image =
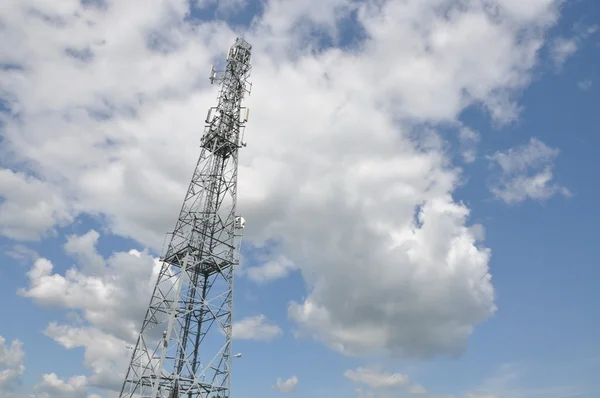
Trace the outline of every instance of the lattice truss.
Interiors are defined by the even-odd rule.
[[[121,392],[120,397],[163,398],[229,396],[230,380],[233,289],[234,269],[238,262],[241,235],[235,231],[243,228],[244,220],[236,215],[238,151],[243,145],[243,133],[249,110],[241,106],[244,95],[250,92],[251,45],[238,37],[228,53],[225,71],[217,73],[212,67],[210,81],[220,81],[218,105],[209,109],[201,145],[201,153],[174,230],[162,258],[162,265]]]

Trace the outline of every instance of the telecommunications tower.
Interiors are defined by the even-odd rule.
[[[162,265],[120,394],[120,398],[196,398],[229,397],[230,384],[233,286],[234,268],[237,264],[240,236],[236,231],[244,228],[244,220],[235,214],[237,189],[238,149],[244,146],[243,133],[249,110],[241,107],[242,99],[252,85],[247,81],[250,75],[251,45],[241,38],[237,38],[228,53],[225,71],[218,73],[211,67],[210,82],[220,81],[218,105],[209,109],[204,133],[201,140],[201,153],[198,161],[173,233],[161,258]]]

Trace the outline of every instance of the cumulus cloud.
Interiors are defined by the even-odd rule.
[[[473,232],[464,225],[468,212],[464,205],[452,203],[449,197],[439,197],[422,204],[415,219],[406,213],[404,220],[378,220],[379,225],[373,225],[370,220],[354,219],[353,224],[357,231],[351,251],[332,245],[326,253],[334,259],[320,278],[313,282],[310,296],[302,303],[293,303],[289,309],[289,316],[304,327],[304,332],[311,333],[338,351],[349,354],[360,354],[370,351],[387,350],[399,355],[426,356],[442,353],[455,354],[460,353],[473,326],[491,315],[494,311],[493,290],[487,270],[489,251],[478,247]],[[351,260],[367,251],[371,253],[369,270],[362,270],[362,263]],[[394,204],[389,203],[389,211],[393,211]],[[402,192],[402,183],[396,190]],[[394,198],[400,203],[402,196]],[[320,239],[328,239],[323,233]],[[374,213],[383,210],[380,206]]]
[[[75,321],[64,323],[51,322],[45,329],[45,334],[67,349],[84,348],[83,365],[91,371],[88,379],[74,378],[67,381],[60,381],[50,374],[42,382],[41,387],[43,391],[51,393],[53,388],[73,388],[73,394],[84,393],[86,385],[114,389],[120,388],[129,358],[126,345],[134,343],[159,269],[159,262],[147,254],[133,250],[128,252],[116,252],[108,258],[101,257],[95,249],[99,234],[93,230],[81,236],[70,236],[65,245],[65,252],[79,260],[80,264],[70,268],[62,275],[54,272],[54,264],[46,258],[39,258],[28,272],[29,286],[19,290],[19,294],[30,298],[42,307],[65,309],[75,314]]]
[[[500,173],[493,182],[491,190],[496,197],[510,204],[519,203],[527,199],[542,201],[546,200],[557,194],[561,194],[565,196],[570,196],[570,190],[553,181],[553,170],[555,160],[559,153],[558,149],[551,148],[536,138],[531,138],[528,143],[508,150],[504,152],[499,151],[487,157],[490,163],[499,169]]]
[[[128,252],[116,252],[107,259],[98,256],[94,243],[77,252],[76,257],[101,259],[101,264],[94,264],[102,267],[102,272],[86,270],[86,263],[71,268],[63,275],[53,273],[54,264],[46,258],[39,258],[27,274],[30,284],[28,288],[20,289],[19,293],[34,300],[42,306],[62,308],[83,311],[85,319],[122,339],[131,340],[137,337],[139,318],[145,311],[159,267],[158,261],[147,254],[133,250]],[[66,253],[74,255],[73,239],[98,239],[98,234],[92,230],[81,237],[70,237],[66,245]]]
[[[61,379],[54,373],[44,374],[40,383],[35,388],[39,393],[35,398],[53,398],[57,397],[64,398],[83,398],[88,397],[87,390],[87,380],[85,376],[74,376],[65,381]]]
[[[289,393],[295,391],[297,387],[299,381],[297,377],[298,376],[293,376],[284,381],[282,378],[278,378],[274,387],[276,389],[280,392],[283,393]]]
[[[96,249],[100,234],[93,229],[84,234],[69,236],[64,246],[65,253],[77,260],[77,264],[62,274],[54,272],[54,263],[43,257],[36,260],[28,272],[29,286],[19,290],[20,294],[33,300],[40,306],[68,310],[73,314],[71,322],[50,322],[43,333],[67,349],[84,348],[83,364],[89,371],[89,377],[75,376],[65,381],[52,374],[46,374],[37,388],[42,393],[53,395],[62,390],[66,398],[86,396],[88,387],[97,387],[112,390],[120,390],[131,353],[126,348],[134,345],[160,268],[160,262],[146,253],[136,251],[116,252],[106,259]],[[257,340],[271,340],[283,332],[278,326],[268,321],[264,315],[242,319],[233,325],[233,338]]]
[[[283,332],[279,326],[267,320],[266,316],[262,315],[247,317],[245,318],[233,323],[232,337],[235,339],[246,340],[257,340],[268,341],[280,336]]]
[[[91,230],[81,236],[72,235],[67,238],[67,241],[64,247],[66,253],[74,257],[79,263],[83,267],[91,273],[105,271],[106,267],[104,259],[96,250],[96,245],[100,235],[97,231]]]
[[[402,2],[390,1],[270,1],[244,36],[254,45],[253,92],[247,103],[253,110],[240,160],[239,210],[247,219],[246,240],[259,247],[275,239],[287,259],[296,266],[307,284],[306,298],[291,303],[288,314],[298,327],[298,334],[312,337],[345,354],[387,352],[408,356],[459,355],[474,327],[495,313],[494,292],[488,268],[490,252],[469,227],[469,209],[452,196],[461,174],[450,162],[434,129],[421,135],[420,124],[455,123],[466,106],[479,105],[498,121],[509,121],[518,116],[517,93],[527,86],[547,29],[557,21],[559,0],[518,1],[510,0],[461,2],[460,6],[446,0]],[[179,208],[196,158],[204,109],[214,104],[215,90],[206,79],[210,63],[219,63],[236,34],[221,21],[188,23],[188,0],[152,0],[142,9],[135,0],[114,1],[99,8],[73,0],[59,3],[10,0],[3,2],[3,44],[0,63],[16,67],[0,69],[0,94],[9,111],[1,113],[3,153],[11,153],[8,176],[22,185],[44,183],[45,190],[31,189],[24,204],[35,216],[35,231],[48,231],[82,212],[102,218],[110,231],[158,249]],[[46,332],[66,347],[85,346],[84,362],[91,370],[89,384],[110,383],[119,372],[98,370],[89,341],[98,340],[109,368],[117,369],[119,344],[132,339],[146,304],[149,294],[153,258],[143,253],[116,253],[101,264],[92,251],[94,235],[73,241],[68,251],[80,254],[80,265],[63,275],[52,273],[53,263],[39,258],[29,274],[30,286],[21,293],[43,304],[80,311],[90,326],[51,325]],[[343,41],[337,26],[351,14],[356,16],[361,46],[319,48],[317,37],[329,36],[336,45]],[[3,233],[36,238],[4,215]],[[21,206],[19,197],[11,198],[3,188],[4,206]],[[14,170],[25,166],[37,180],[29,180]],[[274,273],[256,271],[258,280]]]
[[[20,376],[24,373],[25,369],[24,362],[25,354],[23,350],[23,343],[19,340],[14,340],[8,344],[6,339],[0,335],[0,393],[5,394],[9,394],[19,380]]]
[[[56,226],[65,225],[73,220],[68,204],[64,200],[58,188],[35,177],[23,173],[0,168],[0,198],[5,199],[0,202],[0,234],[12,239],[21,240],[37,240],[54,232]]]

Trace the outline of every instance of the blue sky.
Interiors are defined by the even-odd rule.
[[[252,110],[240,163],[240,211],[248,221],[242,267],[236,278],[235,321],[254,320],[247,336],[235,339],[233,350],[244,354],[233,363],[233,394],[240,398],[256,396],[334,397],[592,398],[600,394],[600,319],[595,310],[600,300],[595,227],[600,221],[596,180],[600,92],[600,5],[593,1],[532,0],[530,8],[508,0],[498,1],[498,23],[474,0],[463,10],[441,0],[418,3],[358,2],[223,2],[189,10],[187,1],[156,1],[140,12],[133,0],[98,8],[72,1],[61,8],[11,0],[0,14],[7,49],[0,51],[0,230],[0,337],[1,398],[34,395],[38,398],[111,397],[126,364],[129,322],[140,322],[152,271],[152,257],[158,257],[165,233],[172,228],[195,161],[205,108],[215,105],[216,87],[197,80],[222,60],[234,36],[243,34],[254,46],[253,94],[247,101]],[[79,65],[60,48],[91,49],[95,57]],[[149,31],[157,32],[172,50],[163,51],[143,45]],[[49,260],[54,265],[45,278],[29,271]],[[139,290],[128,294],[126,282],[131,278],[139,279]],[[435,6],[454,10],[444,19]],[[423,209],[421,221],[412,219],[417,209]],[[400,240],[399,250],[385,245]]]

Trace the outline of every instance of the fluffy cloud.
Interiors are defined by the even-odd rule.
[[[19,173],[0,168],[0,198],[5,198],[0,203],[0,234],[13,239],[24,240],[37,240],[46,235],[54,232],[54,227],[67,224],[73,220],[69,207],[64,201],[59,189],[52,185],[32,176],[28,176],[24,173]]]
[[[280,336],[283,332],[279,326],[267,320],[266,316],[262,315],[245,318],[233,323],[232,337],[235,339],[248,340],[257,340],[268,341]]]
[[[13,340],[10,344],[6,344],[6,339],[0,335],[0,393],[4,394],[8,394],[15,383],[24,372],[25,368],[24,363],[24,359],[25,355],[23,349],[23,345],[21,341],[17,340]]]
[[[507,203],[518,203],[528,199],[543,201],[548,199],[556,194],[561,194],[565,196],[570,196],[570,191],[565,187],[553,182],[553,169],[555,160],[559,153],[558,149],[554,149],[549,147],[537,138],[531,138],[528,143],[518,147],[512,148],[504,152],[499,151],[487,157],[489,161],[500,169],[500,174],[494,182],[491,188],[494,195]]]
[[[293,376],[284,381],[282,378],[278,378],[274,387],[276,389],[280,392],[283,393],[289,393],[295,391],[297,387],[299,381],[297,377],[298,376]]]
[[[19,291],[21,295],[32,299],[41,306],[49,308],[66,309],[72,312],[73,323],[50,323],[45,330],[45,334],[67,349],[84,348],[84,365],[91,371],[88,379],[75,377],[66,381],[59,380],[52,374],[46,375],[40,386],[41,391],[51,394],[59,389],[71,391],[74,395],[85,394],[87,385],[113,389],[120,388],[129,356],[126,345],[134,343],[159,269],[158,261],[146,254],[135,251],[115,253],[106,260],[97,254],[96,245],[99,234],[93,230],[81,236],[70,236],[65,245],[65,252],[79,260],[79,265],[71,267],[63,275],[53,272],[54,265],[47,258],[39,258],[27,274],[30,282],[28,287]]]
[[[326,253],[331,259],[322,275],[312,283],[311,295],[302,303],[293,303],[289,310],[290,316],[304,327],[304,332],[311,333],[342,353],[359,354],[369,351],[389,350],[397,354],[413,356],[426,356],[442,353],[459,354],[474,325],[482,321],[494,311],[493,292],[487,268],[489,252],[476,246],[474,232],[463,225],[469,212],[463,205],[452,203],[450,198],[441,196],[421,205],[415,220],[408,213],[399,219],[377,219],[379,225],[363,217],[355,217],[351,223],[355,233],[348,245],[329,245]],[[368,209],[374,214],[400,211],[401,199],[407,200],[401,183],[392,189],[401,195],[390,195],[390,202],[380,201],[380,207]],[[359,262],[353,259],[364,255],[370,253],[367,261]],[[398,173],[406,173],[405,169],[397,167]],[[319,238],[326,241],[327,237],[324,232]],[[363,264],[370,264],[369,269],[363,269]],[[371,197],[372,203],[378,203]]]
[[[41,391],[37,397],[42,398],[52,398],[56,397],[65,398],[81,398],[88,397],[87,392],[87,380],[85,376],[74,376],[65,381],[61,380],[56,374],[53,373],[49,374],[44,374],[42,377],[42,381],[36,386],[36,390]]]
[[[29,286],[19,290],[19,294],[30,298],[43,307],[70,310],[72,322],[60,323],[50,322],[43,333],[67,349],[84,348],[83,365],[90,371],[89,377],[75,376],[66,381],[58,379],[55,374],[46,374],[37,387],[41,394],[49,394],[68,398],[86,396],[88,386],[115,390],[120,389],[131,353],[126,349],[134,344],[159,271],[160,262],[147,254],[132,250],[128,252],[116,252],[107,259],[98,254],[96,247],[100,235],[92,229],[82,236],[68,236],[64,248],[65,252],[77,260],[77,265],[70,268],[63,275],[54,272],[54,264],[46,258],[38,258],[28,272]],[[264,315],[242,319],[235,323],[233,329],[234,339],[271,340],[283,332],[278,326],[268,321]]]
[[[72,377],[66,382],[58,378],[57,374],[44,374],[40,383],[35,386],[36,393],[27,395],[16,392],[16,386],[25,370],[24,362],[25,356],[22,342],[18,340],[13,340],[10,344],[6,344],[6,339],[0,335],[0,395],[4,398],[82,398],[100,398],[96,395],[87,395],[87,379],[83,376],[76,376]]]
[[[253,112],[240,162],[239,209],[248,221],[247,239],[258,247],[276,239],[284,256],[300,270],[307,284],[306,299],[290,304],[288,316],[298,324],[298,333],[318,339],[347,355],[385,351],[408,356],[459,355],[474,327],[494,313],[494,293],[488,268],[489,253],[468,224],[469,209],[452,196],[461,172],[453,167],[435,130],[421,127],[443,122],[456,123],[460,113],[469,105],[479,105],[500,122],[518,117],[517,94],[528,82],[546,31],[556,20],[559,1],[471,0],[457,3],[447,0],[411,1],[271,1],[244,36],[254,45],[254,89],[248,103]],[[152,0],[143,7],[133,0],[105,3],[104,8],[73,0],[61,2],[8,0],[3,6],[3,43],[0,64],[15,66],[0,70],[0,94],[8,110],[2,113],[2,153],[10,153],[10,167],[23,167],[48,189],[30,191],[28,209],[44,209],[35,231],[45,231],[81,212],[102,217],[110,231],[159,249],[165,232],[172,226],[195,161],[204,110],[214,103],[215,89],[205,79],[211,62],[219,62],[235,35],[223,22],[187,23],[188,0]],[[91,327],[51,324],[46,332],[66,347],[85,346],[85,364],[91,369],[90,384],[112,384],[123,342],[131,340],[146,302],[127,296],[148,297],[153,259],[142,253],[117,253],[102,263],[90,250],[93,235],[73,240],[67,251],[80,254],[81,266],[61,275],[53,274],[50,261],[39,258],[30,272],[31,286],[22,293],[44,304],[80,311]],[[359,45],[338,33],[341,20],[355,14]],[[318,48],[317,38],[329,35],[334,44],[348,44],[343,48]],[[3,190],[4,206],[21,206],[20,200]],[[90,341],[97,341],[105,362],[90,359],[97,354]]]

